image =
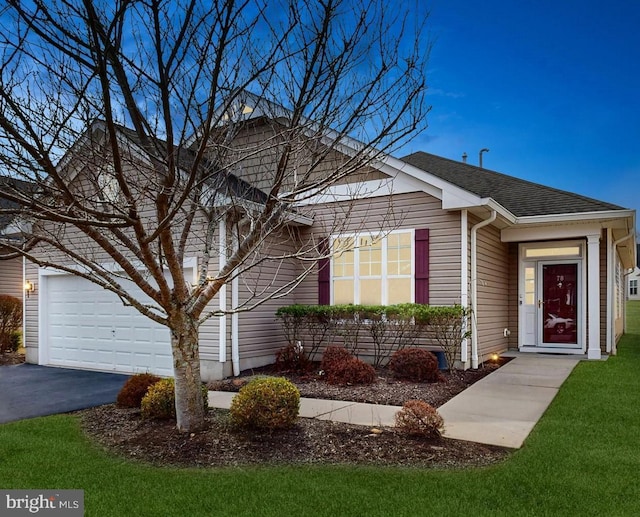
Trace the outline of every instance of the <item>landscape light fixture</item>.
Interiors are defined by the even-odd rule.
[[[30,293],[34,291],[35,289],[35,287],[33,283],[29,280],[25,280],[24,285],[24,290],[26,294],[26,297],[29,298]]]

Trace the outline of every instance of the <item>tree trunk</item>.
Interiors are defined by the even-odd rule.
[[[182,311],[177,311],[171,319],[171,340],[174,365],[176,417],[178,430],[182,432],[193,432],[203,429],[205,424],[205,414],[203,396],[201,388],[201,380],[198,341],[198,323],[194,318]]]

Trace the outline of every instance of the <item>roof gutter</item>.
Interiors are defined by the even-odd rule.
[[[517,217],[515,222],[518,224],[539,224],[559,222],[612,219],[618,219],[632,217],[634,216],[634,210],[628,209],[623,209],[619,210],[612,210],[589,212],[555,214],[532,216]]]
[[[494,222],[497,217],[497,211],[493,209],[489,218],[479,222],[472,227],[470,232],[471,234],[471,369],[478,369],[478,339],[477,310],[477,246],[477,234],[478,230]]]

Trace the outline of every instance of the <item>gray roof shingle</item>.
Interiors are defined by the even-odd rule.
[[[481,197],[490,197],[518,217],[560,214],[569,214],[618,210],[623,210],[623,207],[524,180],[486,169],[423,152],[417,152],[401,158],[401,160],[450,183]]]

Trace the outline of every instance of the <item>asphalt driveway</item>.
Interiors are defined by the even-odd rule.
[[[29,418],[69,412],[115,402],[118,393],[129,376],[127,375],[50,367],[28,364],[0,367],[0,423],[4,423]]]

